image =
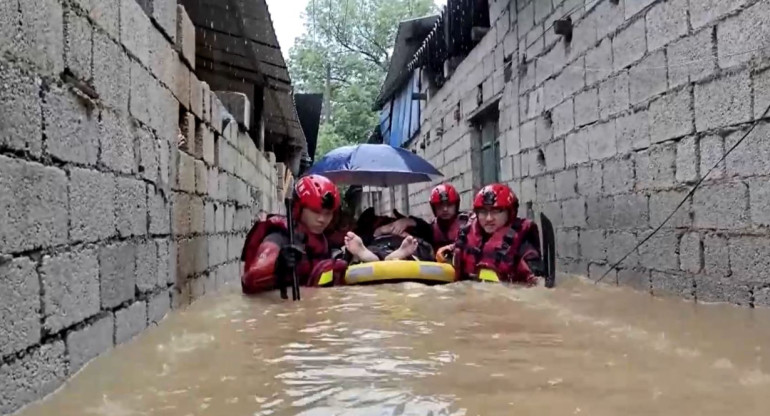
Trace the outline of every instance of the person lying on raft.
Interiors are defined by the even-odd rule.
[[[489,280],[530,285],[538,284],[538,276],[545,276],[544,267],[540,250],[540,240],[537,225],[530,220],[517,217],[518,205],[517,197],[508,186],[501,184],[493,184],[483,187],[474,198],[473,205],[476,218],[460,230],[455,245],[453,259],[457,280]]]
[[[380,236],[391,235],[403,236],[407,234],[415,237],[421,240],[430,241],[432,230],[430,224],[418,217],[412,216],[405,216],[393,209],[393,216],[384,216],[376,215],[374,209],[370,207],[361,214],[353,231],[356,234],[361,237],[365,245],[369,245],[371,241]]]
[[[402,240],[398,249],[392,251],[387,249],[387,245],[383,247],[379,245],[373,248],[378,254],[369,249],[358,235],[349,231],[345,237],[345,246],[346,250],[352,257],[352,263],[362,262],[362,263],[379,261],[384,260],[410,260],[415,258],[413,256],[418,249],[419,243],[418,239],[409,235],[400,238]]]
[[[341,260],[333,260],[331,250],[324,233],[340,203],[340,196],[337,187],[328,178],[317,175],[310,175],[298,179],[294,188],[294,197],[292,201],[292,217],[295,222],[294,233],[294,245],[289,244],[287,217],[276,215],[270,215],[256,223],[249,232],[246,238],[241,257],[245,264],[241,278],[242,290],[247,295],[287,286],[293,269],[296,273],[301,285],[310,286],[323,286],[332,284],[343,276],[347,263]]]

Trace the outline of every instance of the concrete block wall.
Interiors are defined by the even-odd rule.
[[[460,65],[447,83],[424,105],[421,136],[409,146],[435,164],[462,193],[464,207],[470,203],[475,172],[470,168],[471,128],[465,118],[477,108],[479,89],[485,99],[501,92],[499,128],[501,180],[511,185],[522,201],[522,216],[530,203],[535,212],[545,212],[556,226],[560,270],[597,278],[663,221],[702,177],[706,180],[665,227],[603,280],[608,283],[629,285],[651,293],[668,292],[699,301],[725,301],[745,305],[770,305],[770,277],[765,258],[770,246],[768,191],[770,118],[764,113],[770,103],[770,6],[769,0],[618,0],[502,0],[489,2],[493,27]],[[408,195],[411,211],[429,217],[428,192],[433,184],[410,185]],[[554,34],[551,23],[568,14],[574,23],[574,37],[569,44]],[[707,173],[756,121],[757,125],[748,138],[706,177]],[[509,82],[499,82],[508,67],[512,70]],[[458,122],[453,115],[458,107],[462,118]]]
[[[160,321],[169,311],[239,279],[239,257],[243,239],[259,209],[278,209],[274,157],[259,152],[251,139],[235,122],[224,127],[221,99],[197,79],[193,67],[195,51],[194,29],[185,12],[174,0],[108,0],[96,2],[81,0],[0,0],[0,283],[0,414],[7,414],[51,392],[93,358]]]

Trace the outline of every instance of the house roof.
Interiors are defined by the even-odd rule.
[[[415,53],[422,43],[425,37],[433,28],[439,17],[437,14],[425,17],[402,21],[399,24],[394,45],[394,51],[390,61],[389,69],[374,105],[375,110],[381,108],[387,100],[393,96],[410,77],[411,72],[407,67],[409,62],[412,60]]]
[[[299,120],[294,99],[291,81],[265,0],[181,0],[196,28],[196,74],[210,85],[212,90],[240,91],[249,97],[256,111],[264,107],[266,147],[283,147],[306,148],[306,139]]]

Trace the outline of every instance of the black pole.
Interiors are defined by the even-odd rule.
[[[292,200],[294,191],[292,182],[291,187],[287,187],[285,201],[287,216],[287,221],[289,236],[289,244],[294,246],[294,222],[292,210]],[[300,295],[299,284],[296,272],[296,268],[292,268],[291,272],[292,276],[292,297],[293,301],[300,301]],[[285,296],[285,286],[282,293],[282,297]]]

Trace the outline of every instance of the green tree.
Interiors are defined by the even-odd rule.
[[[379,119],[377,113],[371,110],[387,71],[399,22],[433,13],[437,10],[432,0],[310,0],[305,11],[305,32],[296,42],[290,53],[288,65],[297,92],[322,92],[324,96],[324,111],[316,152],[316,160],[333,148],[348,144],[364,142]]]

